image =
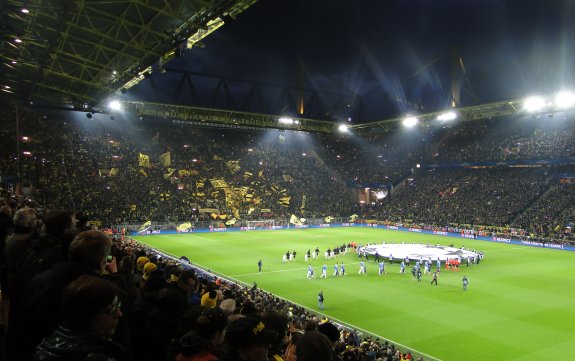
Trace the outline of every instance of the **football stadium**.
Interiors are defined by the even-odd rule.
[[[460,1],[330,1],[326,0],[100,1],[7,0],[1,4],[0,139],[0,360],[211,361],[449,361],[569,359],[575,352],[572,326],[575,322],[575,88],[572,31],[575,9],[570,2]]]

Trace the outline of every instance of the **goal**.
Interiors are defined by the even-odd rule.
[[[275,225],[275,220],[257,220],[253,221],[246,221],[246,226],[247,224],[248,229],[259,230],[270,229],[274,229]]]

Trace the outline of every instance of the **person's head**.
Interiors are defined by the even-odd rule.
[[[194,288],[196,284],[196,278],[195,271],[191,270],[182,270],[178,276],[178,286],[187,292],[191,292]]]
[[[224,311],[218,308],[210,308],[204,310],[198,318],[197,317],[195,328],[196,334],[211,341],[214,346],[218,346],[224,341],[224,331],[227,325],[227,316]]]
[[[0,206],[0,214],[2,214],[10,217],[12,214],[12,207],[9,205],[4,205]]]
[[[267,328],[258,318],[252,317],[241,317],[229,323],[226,329],[224,344],[227,352],[231,354],[234,358],[245,361],[268,361],[267,350],[277,337],[277,333]]]
[[[334,345],[339,341],[340,337],[340,332],[338,328],[333,324],[330,322],[326,322],[319,325],[317,330],[321,333],[328,337],[328,338],[332,344],[333,345]]]
[[[330,361],[334,360],[334,353],[329,339],[323,334],[317,331],[309,331],[304,334],[296,345],[296,353],[298,361]]]
[[[149,262],[145,264],[143,268],[143,277],[142,275],[143,280],[147,280],[149,279],[151,274],[158,269],[156,264],[152,263],[153,262]]]
[[[275,312],[266,312],[262,317],[262,322],[270,329],[278,333],[278,335],[275,341],[272,345],[272,352],[277,354],[281,353],[282,350],[288,342],[289,328],[289,319],[285,313]]]
[[[149,258],[145,256],[139,256],[136,261],[137,269],[140,271],[142,271],[145,265],[149,262],[150,262]]]
[[[122,314],[120,309],[121,303],[119,299],[120,291],[114,283],[103,279],[97,276],[84,275],[79,277],[68,285],[63,294],[61,307],[63,326],[71,330],[94,334],[101,337],[109,338],[114,334],[115,329]]]
[[[49,235],[54,237],[59,238],[65,237],[65,234],[75,231],[75,224],[74,213],[70,211],[60,210],[54,210],[46,213],[42,218],[44,225],[44,232]]]
[[[72,241],[68,250],[68,257],[70,261],[85,265],[99,274],[103,273],[107,264],[107,259],[111,252],[112,242],[110,238],[103,232],[95,230],[90,230],[79,233]]]
[[[40,223],[40,219],[38,218],[36,210],[32,208],[28,207],[24,207],[17,211],[14,216],[13,221],[14,226],[16,231],[20,230],[23,232],[30,233],[36,230]]]
[[[229,298],[222,301],[219,306],[224,312],[227,316],[233,314],[236,308],[236,300],[232,298]]]

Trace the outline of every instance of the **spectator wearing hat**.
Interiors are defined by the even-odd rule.
[[[124,359],[124,352],[122,346],[111,340],[122,314],[121,310],[120,291],[113,283],[92,275],[84,275],[79,277],[67,286],[64,292],[61,305],[62,317],[62,323],[52,334],[41,342],[36,348],[34,359],[48,361],[83,360],[87,359],[112,361]]]
[[[199,313],[195,313],[196,309],[192,308],[188,314],[196,314],[195,319],[193,321],[193,329],[185,333],[179,338],[177,342],[172,342],[168,350],[167,356],[167,360],[186,361],[209,361],[218,360],[219,350],[224,339],[224,331],[228,322],[227,316],[220,308],[204,309]]]
[[[143,268],[143,274],[142,278],[145,282],[146,281],[150,278],[151,273],[156,270],[157,270],[157,265],[151,262],[149,262],[145,264]]]
[[[222,361],[268,361],[268,349],[274,343],[278,336],[277,332],[268,329],[259,318],[249,317],[241,317],[229,323],[226,329],[225,337],[223,346]]]
[[[212,289],[202,295],[201,300],[201,305],[202,307],[211,308],[215,308],[217,304],[217,294],[216,290]]]
[[[135,269],[133,278],[136,285],[142,285],[143,269],[146,264],[150,262],[150,259],[146,256],[139,256],[136,260],[136,271]]]

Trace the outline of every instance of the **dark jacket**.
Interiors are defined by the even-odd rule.
[[[36,348],[34,360],[39,361],[120,361],[124,359],[124,350],[118,343],[92,335],[75,331],[59,326],[51,335],[43,340]]]

